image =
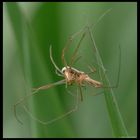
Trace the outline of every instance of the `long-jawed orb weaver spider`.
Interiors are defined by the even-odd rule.
[[[80,100],[83,101],[82,89],[81,87],[86,85],[84,84],[88,84],[91,85],[96,88],[116,88],[118,84],[119,78],[117,79],[117,83],[115,86],[109,87],[103,85],[103,83],[91,78],[88,74],[82,71],[75,69],[77,68],[72,67],[73,63],[75,62],[77,58],[76,57],[78,50],[80,47],[81,43],[85,36],[88,31],[89,33],[89,28],[93,28],[93,24],[90,26],[86,26],[83,28],[78,32],[69,37],[64,48],[63,47],[61,58],[64,65],[64,66],[61,70],[56,64],[52,56],[52,48],[50,45],[50,57],[51,61],[54,66],[56,70],[56,74],[59,76],[61,76],[65,78],[55,83],[45,85],[38,88],[33,88],[33,92],[30,94],[19,100],[14,106],[14,113],[17,120],[19,122],[22,124],[23,124],[19,119],[17,116],[16,109],[17,105],[21,104],[24,100],[31,96],[36,94],[38,91],[42,90],[46,90],[55,86],[60,85],[66,85],[66,88],[71,85],[75,83],[77,86],[76,103],[73,108],[64,114],[55,118],[51,120],[46,122],[44,121],[42,121],[32,115],[30,111],[23,105],[24,109],[28,112],[32,119],[36,120],[37,121],[42,124],[47,125],[52,123],[60,119],[65,117],[73,112],[75,112],[78,108],[79,101],[79,97],[78,93],[80,93]],[[65,57],[65,52],[69,50],[68,49],[71,44],[71,43],[76,36],[80,34],[81,32],[82,34],[82,35],[79,42],[73,53],[69,64],[67,64]],[[95,28],[95,25],[112,9],[108,9],[103,15],[101,15],[94,26]],[[90,67],[91,74],[92,73],[93,73],[97,70]],[[120,67],[119,65],[119,69],[118,76],[120,73]]]

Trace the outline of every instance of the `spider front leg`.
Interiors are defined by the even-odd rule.
[[[62,51],[61,59],[62,59],[63,64],[65,65],[66,68],[68,66],[65,58],[65,52],[66,52],[70,46],[73,40],[75,37],[78,36],[85,28],[84,26],[80,31],[75,33],[75,34],[73,34],[73,35],[69,36],[69,38],[67,40],[66,44],[65,44],[65,46]],[[78,51],[74,52],[74,54]],[[75,55],[74,56],[75,57]],[[79,46],[78,46],[79,47]],[[76,48],[77,48],[77,47]],[[73,56],[72,56],[73,57]],[[73,58],[72,58],[73,59]],[[75,59],[75,58],[74,59]],[[73,60],[72,60],[73,61]]]
[[[67,67],[67,63],[65,57],[65,52],[68,48],[70,45],[72,41],[72,36],[70,36],[67,41],[65,47],[63,48],[61,58],[63,63],[65,67]]]
[[[57,65],[55,63],[52,56],[52,46],[50,44],[50,58],[52,63],[58,72],[63,75],[62,71],[61,71]]]
[[[56,68],[55,73],[59,76],[64,77],[63,73],[62,75]]]

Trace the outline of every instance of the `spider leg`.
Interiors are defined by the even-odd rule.
[[[60,74],[56,68],[55,73],[59,76],[63,77],[65,76],[61,74],[61,72]]]
[[[103,91],[101,91],[97,93],[90,93],[90,95],[95,96],[101,95],[105,92]]]
[[[50,58],[52,63],[56,69],[58,71],[63,75],[62,71],[61,71],[55,63],[52,56],[52,46],[50,44]]]
[[[81,101],[83,101],[83,97],[81,85],[78,85],[80,93],[80,97]]]
[[[77,93],[76,102],[74,106],[73,108],[72,106],[72,109],[65,113],[51,120],[47,121],[43,121],[39,119],[34,116],[33,115],[26,106],[23,106],[25,110],[30,116],[32,119],[44,125],[47,125],[57,121],[58,120],[62,119],[67,116],[76,111],[78,108],[79,101],[78,100],[78,90],[77,88]]]
[[[75,98],[78,97],[76,95],[71,92],[73,91],[71,91],[67,89],[66,88],[67,93],[68,93]],[[80,99],[80,97],[77,98]]]
[[[17,111],[16,110],[18,105],[22,103],[24,101],[29,97],[33,95],[36,95],[37,94],[39,90],[45,90],[54,86],[59,85],[65,84],[66,80],[65,82],[65,78],[64,80],[61,80],[55,83],[46,85],[44,86],[42,86],[38,88],[34,88],[32,93],[27,95],[28,96],[26,96],[22,98],[15,104],[14,105],[14,115],[17,121],[21,124],[23,124],[20,120],[17,115]]]
[[[74,34],[70,36],[69,37],[67,40],[67,41],[64,48],[63,48],[61,57],[62,61],[65,66],[66,67],[67,67],[67,63],[65,57],[65,52],[67,51],[71,44],[74,38],[80,34],[85,28],[85,26],[78,32],[77,32]]]
[[[79,42],[78,43],[77,47],[76,47],[72,56],[70,60],[70,62],[69,66],[71,67],[73,64],[76,58],[77,53],[82,41],[83,41],[84,38],[86,34],[86,33],[85,31],[82,35],[82,36]]]
[[[92,24],[89,28],[89,25],[86,25],[84,29],[85,29],[84,33],[83,33],[81,38],[72,56],[70,62],[70,67],[71,67],[75,60],[76,55],[80,46],[82,41],[84,38],[86,34],[87,29],[90,28],[94,28],[97,24],[97,22],[98,24],[100,20],[110,11],[111,11],[112,8],[109,9],[100,16],[95,24]]]
[[[112,86],[107,86],[103,85],[103,88],[118,88],[120,76],[121,68],[121,48],[119,44],[119,65],[117,79],[116,84]],[[104,75],[105,77],[105,72]]]
[[[87,32],[83,30],[87,30],[87,28],[89,28],[89,26],[87,26],[87,23],[86,26],[85,26],[78,32],[69,37],[66,43],[64,48],[63,48],[61,57],[62,61],[65,66],[66,67],[67,67],[67,63],[65,57],[65,53],[68,49],[72,42],[74,38],[82,32],[84,31],[84,32],[75,50],[71,58],[70,65],[71,67],[74,62],[75,58],[75,57],[82,41],[86,33]],[[112,8],[109,9],[100,16],[95,24],[92,24],[90,27],[91,28],[93,29],[97,24],[98,23],[99,23],[104,16],[110,11],[111,11]]]

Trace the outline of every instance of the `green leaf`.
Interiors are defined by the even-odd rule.
[[[125,126],[120,112],[119,109],[115,96],[113,92],[112,88],[108,88],[111,87],[110,83],[106,74],[105,68],[104,68],[102,60],[97,47],[93,36],[92,30],[89,28],[90,37],[91,37],[93,43],[94,49],[95,47],[96,57],[99,64],[100,65],[102,66],[102,69],[100,69],[100,73],[101,77],[104,77],[103,81],[103,85],[104,89],[105,97],[106,102],[109,116],[113,131],[115,137],[128,137],[128,134]],[[121,55],[119,55],[120,58],[119,59],[121,62]],[[119,71],[118,76],[120,76],[120,69]],[[119,82],[118,80],[117,82]],[[104,86],[105,84],[105,88]]]

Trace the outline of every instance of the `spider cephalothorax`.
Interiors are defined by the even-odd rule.
[[[85,73],[76,69],[72,67],[66,66],[68,67],[63,67],[62,69],[62,73],[63,73],[66,80],[68,84],[71,84],[75,82],[78,83],[79,80],[78,79],[83,75],[85,75]]]

